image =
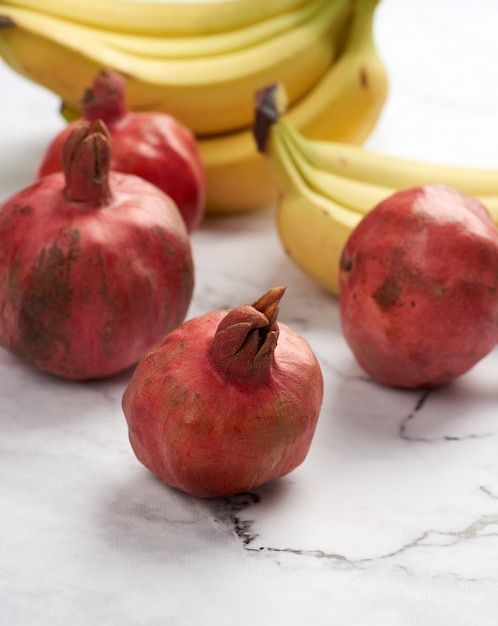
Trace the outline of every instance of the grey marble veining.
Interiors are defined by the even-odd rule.
[[[196,265],[196,289],[188,317],[254,300],[273,285],[287,284],[279,318],[305,336],[319,358],[325,378],[325,401],[312,447],[304,464],[286,477],[236,497],[204,501],[167,488],[136,461],[130,447],[120,401],[132,370],[108,380],[83,384],[64,381],[35,371],[2,350],[0,357],[0,622],[17,626],[116,625],[131,626],[252,625],[325,626],[496,626],[498,610],[498,351],[494,351],[465,376],[444,388],[428,391],[400,391],[377,386],[360,370],[341,336],[337,303],[292,265],[280,247],[271,209],[252,215],[208,220],[192,239]],[[378,150],[464,164],[498,165],[498,84],[496,74],[498,8],[489,0],[474,3],[381,1],[377,23],[378,43],[391,76],[391,93],[383,115],[368,144]],[[0,65],[2,140],[0,147],[0,201],[27,183],[46,143],[61,126],[55,98]]]

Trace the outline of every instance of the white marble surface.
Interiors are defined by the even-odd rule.
[[[280,247],[270,210],[252,216],[210,220],[192,237],[197,267],[197,287],[189,315],[253,300],[274,284],[288,284],[280,316],[308,339],[319,357],[325,376],[324,406],[312,448],[304,464],[289,476],[243,496],[213,502],[194,499],[163,486],[137,462],[128,443],[120,400],[130,374],[91,384],[70,383],[37,373],[2,350],[0,357],[0,623],[16,626],[159,626],[224,625],[347,626],[496,626],[498,608],[498,350],[448,388],[429,392],[404,392],[378,387],[359,371],[340,334],[336,300],[321,291],[289,263]],[[381,0],[376,25],[379,46],[391,77],[391,93],[380,122],[367,144],[387,152],[456,163],[498,166],[498,5],[492,0],[418,0]],[[54,96],[25,81],[0,62],[0,201],[27,184],[46,143],[62,125]]]

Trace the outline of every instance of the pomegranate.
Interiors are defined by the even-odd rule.
[[[110,141],[104,123],[79,122],[71,131],[64,146],[63,163],[64,171],[45,176],[7,200],[0,208],[0,345],[43,370],[65,378],[79,380],[109,376],[134,365],[167,332],[183,322],[192,296],[194,274],[191,248],[185,225],[174,202],[157,187],[136,176],[110,171]]]
[[[406,388],[429,388],[445,384],[466,372],[493,349],[497,341],[498,307],[498,231],[485,207],[476,200],[446,186],[428,185],[399,191],[377,205],[359,224],[350,236],[344,248],[340,265],[340,315],[344,336],[361,367],[376,381],[390,386]]]
[[[213,311],[187,321],[167,335],[137,366],[123,397],[123,409],[128,425],[131,445],[139,461],[166,484],[198,497],[209,498],[235,495],[287,474],[303,462],[310,448],[322,402],[323,382],[320,366],[309,344],[287,325],[277,322],[279,303],[285,288],[276,286],[254,303],[229,310]]]
[[[190,234],[200,225],[204,216],[206,187],[205,172],[195,137],[190,130],[173,117],[163,113],[132,112],[127,109],[125,98],[125,80],[120,74],[103,69],[95,78],[92,86],[85,91],[80,102],[84,119],[92,122],[101,119],[107,126],[112,138],[112,151],[111,168],[123,172],[137,175],[156,185],[174,199]],[[67,125],[51,142],[38,168],[37,178],[60,170],[63,145],[68,135],[79,119]]]

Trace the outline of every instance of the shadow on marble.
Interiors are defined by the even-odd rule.
[[[199,549],[196,537],[201,537],[204,546],[207,536],[211,538],[208,543],[231,542],[245,549],[258,536],[253,527],[252,513],[256,515],[260,509],[266,512],[293,498],[291,482],[285,477],[271,481],[250,492],[223,498],[203,499],[184,493],[165,484],[140,464],[136,458],[127,440],[122,453],[127,455],[127,460],[118,475],[114,477],[112,485],[106,484],[96,502],[95,519],[99,536],[107,543],[121,550],[168,554],[177,552],[181,548],[181,554]]]
[[[89,381],[71,381],[40,371],[6,351],[0,351],[0,368],[2,372],[2,386],[0,393],[2,404],[2,415],[0,415],[0,432],[16,423],[16,430],[21,425],[25,428],[55,427],[70,423],[89,424],[96,421],[101,421],[104,415],[111,413],[120,405],[121,397],[132,375],[133,367],[121,373],[105,379]]]
[[[225,545],[247,549],[257,536],[251,514],[257,515],[259,506],[266,511],[280,506],[282,500],[293,497],[285,480],[276,480],[250,492],[224,498],[208,499],[198,498],[169,487],[143,468],[137,467],[120,478],[118,484],[113,485],[112,491],[106,490],[97,501],[94,511],[98,535],[108,545],[121,551],[152,554],[160,557],[183,558],[189,555],[194,556],[201,547]]]
[[[336,373],[331,384],[329,413],[333,415],[336,425],[341,424],[343,430],[350,430],[354,439],[377,440],[382,436],[389,438],[400,438],[410,441],[428,442],[438,440],[455,441],[461,438],[476,438],[498,432],[498,420],[493,409],[498,401],[498,386],[490,380],[487,372],[495,370],[490,361],[498,361],[498,355],[496,351],[468,373],[451,383],[434,389],[407,390],[391,388],[378,384],[362,371],[353,359],[345,363],[340,375]]]

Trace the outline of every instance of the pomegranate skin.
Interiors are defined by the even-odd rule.
[[[340,314],[343,333],[360,366],[376,381],[389,386],[404,388],[430,388],[448,383],[469,370],[495,347],[498,336],[498,231],[485,207],[476,200],[443,185],[429,185],[400,191],[383,201],[367,214],[351,235],[344,248],[340,265]]]
[[[195,136],[191,131],[172,116],[162,113],[142,112],[130,112],[125,105],[125,83],[121,75],[104,70],[96,76],[93,86],[87,90],[82,99],[83,119],[94,123],[99,118],[106,124],[112,139],[111,169],[136,175],[154,184],[174,200],[186,224],[187,230],[190,234],[199,227],[205,215],[206,176]],[[50,143],[38,167],[36,178],[59,171],[61,167],[63,147],[68,136],[80,120],[75,120],[67,125]]]
[[[289,473],[304,461],[312,442],[322,402],[323,382],[319,365],[305,340],[284,324],[279,324],[279,334],[269,377],[262,383],[245,385],[229,378],[216,367],[210,355],[210,346],[217,327],[226,315],[227,311],[214,311],[186,322],[166,336],[137,366],[123,397],[123,409],[128,426],[131,445],[138,460],[167,485],[201,498],[225,497],[247,491]]]
[[[186,228],[174,203],[156,187],[136,177],[115,172],[108,173],[113,197],[105,207],[93,207],[66,198],[64,174],[58,172],[45,177],[6,201],[0,212],[0,345],[44,371],[69,379],[82,380],[110,376],[134,365],[167,332],[183,321],[191,299],[194,277],[193,260]]]

